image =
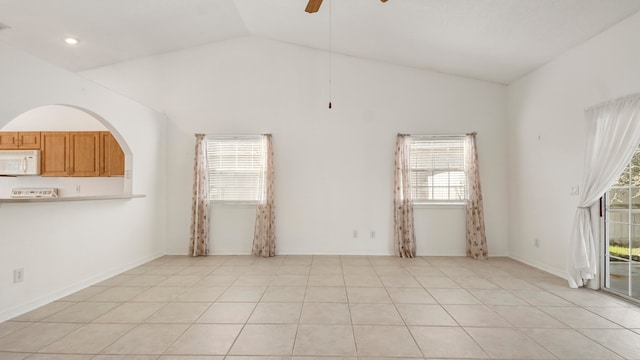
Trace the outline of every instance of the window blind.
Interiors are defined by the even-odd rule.
[[[412,199],[416,202],[432,202],[461,201],[466,198],[466,187],[464,137],[450,137],[445,138],[416,136],[411,138],[409,155],[411,190]]]
[[[250,137],[211,137],[207,139],[207,149],[209,184],[209,199],[213,201],[246,201],[251,202],[258,201],[261,193],[261,184],[264,168],[264,158],[263,143],[260,136]]]

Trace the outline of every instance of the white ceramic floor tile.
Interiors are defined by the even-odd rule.
[[[295,346],[293,353],[294,355],[315,356],[356,356],[356,350],[352,327],[349,325],[299,325],[296,337]]]
[[[488,305],[528,305],[526,302],[512,294],[506,290],[497,290],[493,289],[489,290],[483,289],[470,289],[469,292],[484,303]]]
[[[263,302],[274,302],[279,303],[292,302],[296,302],[300,303],[304,300],[306,289],[305,287],[292,287],[270,286],[265,292],[260,301]]]
[[[487,354],[480,348],[462,328],[458,327],[434,327],[412,326],[410,328],[412,334],[422,351],[425,357],[430,358],[488,358]]]
[[[184,331],[188,326],[185,324],[143,324],[138,326],[122,337],[104,350],[103,353],[108,354],[162,354]]]
[[[166,303],[124,303],[92,321],[95,323],[131,323],[133,324],[142,322],[155,312],[164,306]]]
[[[245,323],[253,311],[256,305],[255,303],[214,303],[197,319],[196,323]]]
[[[391,299],[388,294],[385,288],[355,287],[347,287],[348,302],[353,303],[392,303]]]
[[[26,322],[40,321],[71,306],[76,305],[76,302],[56,301],[43,306],[33,310],[25,314],[15,317],[12,321],[28,321]]]
[[[231,287],[226,290],[217,300],[219,302],[258,302],[261,298],[267,288],[265,285],[261,287]]]
[[[95,295],[87,299],[86,301],[111,302],[123,302],[127,301],[143,292],[147,289],[146,287],[120,286],[115,287],[111,287],[106,290]]]
[[[69,354],[95,354],[99,353],[109,345],[132,329],[136,325],[130,324],[90,324],[80,328],[42,349],[40,352],[48,353]]]
[[[528,306],[492,306],[491,309],[496,312],[502,317],[511,323],[514,327],[525,328],[566,328],[566,325],[534,307]]]
[[[45,322],[60,322],[83,323],[87,323],[110,311],[119,305],[119,303],[105,302],[79,302],[44,319]]]
[[[541,346],[516,329],[502,328],[481,328],[464,328],[471,336],[492,358],[505,359],[555,359],[555,356],[550,353]]]
[[[345,303],[348,301],[347,297],[346,288],[342,287],[308,287],[305,295],[304,302],[332,302]]]
[[[210,304],[208,303],[170,303],[155,312],[145,320],[145,323],[162,323],[166,324],[175,323],[193,323],[203,312],[209,308]]]
[[[247,323],[272,324],[297,324],[300,318],[302,307],[302,303],[259,303],[256,307],[249,319]]]
[[[439,305],[417,304],[396,304],[397,308],[401,315],[407,325],[441,326],[458,326],[458,323],[445,311],[443,307]]]
[[[462,326],[469,327],[473,326],[482,327],[511,327],[512,325],[489,307],[482,305],[444,305],[445,310],[456,320],[456,322]]]
[[[582,360],[591,359],[595,360],[616,359],[621,359],[620,357],[604,347],[573,329],[523,329],[522,332],[541,345],[560,359],[578,359]]]
[[[421,288],[387,288],[388,293],[394,303],[417,304],[437,304],[437,302],[425,289]]]
[[[574,328],[619,328],[619,325],[616,324],[583,308],[577,307],[540,307],[539,309],[545,312],[560,321]]]
[[[351,324],[351,320],[349,308],[349,305],[345,303],[310,303],[304,303],[300,320],[300,324]]]
[[[587,307],[586,309],[611,321],[628,328],[640,328],[640,308],[632,307]]]
[[[385,326],[363,325],[354,325],[353,327],[358,356],[367,356],[412,357],[423,357],[421,352],[408,330],[406,326]]]
[[[279,256],[268,258],[249,256],[164,256],[16,318],[20,320],[0,323],[0,359],[81,360],[322,360],[372,360],[502,358],[612,359],[637,357],[640,340],[640,308],[604,293],[583,289],[569,289],[565,280],[507,258],[494,258],[478,261],[464,257],[421,257],[406,259],[390,256]]]
[[[0,338],[1,338],[22,329],[33,324],[32,322],[14,321],[6,321],[8,322],[0,323]]]
[[[403,321],[398,312],[393,304],[377,304],[355,303],[349,304],[352,321],[353,324],[366,325],[403,325]]]
[[[460,288],[460,285],[446,276],[417,276],[416,279],[424,288],[429,289],[455,289]]]
[[[443,304],[481,304],[480,300],[479,300],[466,290],[464,289],[451,289],[429,288],[429,293],[435,298],[438,303]]]
[[[177,297],[175,301],[182,302],[208,302],[208,303],[216,301],[219,297],[227,288],[225,287],[202,287],[198,286],[186,291]]]
[[[235,355],[292,355],[293,347],[297,329],[297,325],[274,325],[252,324],[247,324],[243,329],[228,354]]]
[[[640,335],[627,329],[585,329],[580,331],[589,337],[593,340],[606,347],[610,350],[623,357],[629,359],[640,359]]]
[[[197,324],[190,327],[167,349],[166,354],[201,355],[223,355],[227,353],[242,328],[242,325],[230,324]]]
[[[59,323],[36,323],[28,327],[17,331],[0,339],[0,351],[12,352],[36,352],[46,346],[79,328],[81,324]]]
[[[534,306],[572,306],[573,304],[564,299],[549,292],[545,290],[523,290],[517,289],[515,290],[509,290],[510,292],[526,302]]]

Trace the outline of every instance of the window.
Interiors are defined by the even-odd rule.
[[[261,195],[264,170],[264,149],[262,136],[223,137],[209,136],[207,140],[207,150],[209,185],[209,197],[210,201],[249,202],[257,202]]]
[[[605,252],[605,288],[611,291],[640,300],[640,275],[637,270],[640,266],[640,147],[637,147],[630,162],[604,196],[606,245]]]
[[[415,203],[461,202],[465,200],[467,183],[465,171],[465,140],[464,136],[454,137],[411,136],[409,157],[410,167],[411,197]]]

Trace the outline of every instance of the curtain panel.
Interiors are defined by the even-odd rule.
[[[406,134],[398,134],[397,139],[395,154],[394,187],[394,241],[397,254],[401,257],[412,258],[416,256],[416,245],[414,225],[413,206],[411,197],[410,174],[410,166],[409,157],[411,136]]]
[[[190,254],[194,256],[209,255],[209,225],[210,203],[208,197],[208,174],[206,148],[206,136],[203,134],[196,134],[194,175],[193,182],[192,207],[190,235]]]
[[[585,152],[583,175],[580,185],[580,193],[569,244],[568,265],[569,285],[573,288],[585,285],[588,280],[596,278],[598,257],[592,226],[590,209],[610,187],[630,161],[636,148],[640,142],[640,94],[634,94],[595,106],[585,111],[587,130],[587,140]]]
[[[255,224],[254,239],[252,249],[252,254],[257,256],[268,257],[275,256],[275,219],[274,196],[274,175],[273,160],[272,137],[269,133],[263,136],[264,165],[262,183],[262,190],[260,199],[257,206]]]
[[[467,178],[468,193],[466,204],[466,250],[467,256],[477,259],[488,259],[488,250],[486,238],[482,194],[480,180],[476,140],[476,133],[466,134],[465,143],[465,170]]]
[[[487,247],[487,237],[484,228],[484,207],[482,201],[482,189],[480,185],[480,170],[478,162],[478,149],[476,145],[476,133],[470,133],[465,138],[465,172],[467,176],[467,186],[468,190],[465,211],[467,234],[467,256],[476,259],[487,259],[489,256],[489,251]]]

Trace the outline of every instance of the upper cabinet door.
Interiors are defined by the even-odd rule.
[[[18,135],[19,149],[32,150],[37,150],[41,149],[41,132],[19,132]]]
[[[19,149],[32,150],[37,150],[41,149],[41,132],[0,132],[0,150],[15,150]]]
[[[16,132],[0,132],[0,150],[9,150],[18,149],[18,133]]]
[[[65,132],[42,132],[41,135],[42,144],[41,161],[41,176],[69,176],[71,169],[69,163],[69,153],[70,149],[69,144],[69,133]]]
[[[100,176],[124,176],[124,164],[125,156],[123,151],[114,137],[110,132],[100,132]]]
[[[69,132],[70,148],[70,158],[71,176],[86,177],[96,177],[100,175],[100,139],[99,132]]]

